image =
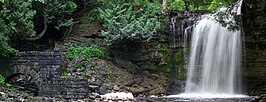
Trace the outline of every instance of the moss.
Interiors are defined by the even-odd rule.
[[[157,44],[152,48],[154,49],[153,52],[155,53],[159,53],[156,55],[160,55],[161,59],[151,59],[140,63],[139,65],[145,70],[150,72],[151,73],[157,74],[161,74],[167,77],[171,76],[170,75],[170,68],[171,68],[169,63],[170,61],[170,53],[169,48],[167,44],[155,43],[153,44]]]
[[[60,78],[67,78],[69,74],[69,72],[65,71],[64,71],[62,75],[61,74]]]
[[[90,74],[87,70],[86,72],[80,72],[80,76],[87,77],[91,76],[91,72]]]
[[[152,59],[145,61],[141,62],[139,65],[145,70],[150,72],[151,73],[157,74],[161,74],[169,78],[170,78],[173,71],[172,70],[172,66],[170,58],[171,54],[171,52],[168,44],[164,43],[153,43],[156,44],[153,48],[154,49],[153,52],[160,53],[156,55],[160,55],[161,59]],[[182,50],[177,50],[179,51],[174,54],[177,66],[177,72],[178,78],[184,78],[184,77],[186,74],[184,70],[185,70],[184,65],[186,63],[182,62],[184,61],[183,56],[187,51],[188,50],[180,49]]]

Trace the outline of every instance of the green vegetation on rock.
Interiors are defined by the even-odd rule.
[[[5,82],[5,78],[0,74],[0,86],[11,87],[11,85]]]
[[[67,50],[67,54],[70,59],[74,59],[75,58],[79,55],[81,55],[87,60],[88,60],[93,57],[101,58],[105,57],[106,53],[105,49],[102,47],[96,45],[92,45],[87,47],[82,47],[81,45],[77,45],[73,44],[75,45],[72,44]],[[74,65],[77,67],[79,67],[79,65]]]
[[[60,77],[61,78],[67,78],[69,76],[69,72],[65,71],[64,71]]]
[[[99,11],[99,16],[100,20],[103,24],[104,30],[102,30],[102,34],[106,37],[105,39],[108,44],[111,44],[115,42],[120,41],[124,39],[135,40],[145,40],[149,41],[161,26],[161,23],[159,22],[157,14],[161,13],[160,12],[160,7],[159,3],[150,2],[147,0],[136,0],[133,2],[126,2],[114,0],[101,0],[101,5],[98,11]]]

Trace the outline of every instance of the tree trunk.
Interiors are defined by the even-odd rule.
[[[184,1],[185,5],[185,10],[188,11],[189,11],[189,6],[188,1]]]
[[[30,41],[35,41],[41,39],[39,38],[43,38],[42,37],[45,33],[47,30],[47,25],[48,27],[47,22],[47,20],[45,19],[47,19],[45,15],[44,16],[44,22],[43,20],[44,24],[44,28],[41,33],[34,37],[28,37],[24,39]]]
[[[163,4],[163,9],[166,9],[167,5],[167,0],[163,0],[162,6]]]

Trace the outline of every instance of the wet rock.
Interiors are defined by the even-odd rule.
[[[133,86],[131,85],[135,84],[135,80],[125,80],[123,84],[126,86]]]
[[[106,94],[107,92],[107,87],[109,86],[105,85],[102,85],[99,90],[100,94]]]
[[[118,85],[114,85],[113,88],[115,91],[119,91],[120,89]]]
[[[93,66],[89,63],[84,63],[85,68],[87,69],[91,69],[92,67]]]
[[[77,102],[86,102],[83,100],[77,100]]]
[[[94,100],[96,99],[96,96],[92,94],[89,94],[89,97]]]
[[[161,87],[159,87],[155,89],[150,91],[149,94],[152,95],[156,95],[163,94],[165,92],[165,88]]]
[[[0,92],[1,97],[2,96],[6,96],[6,93],[2,92]]]
[[[127,68],[131,68],[133,70],[140,69],[138,66],[129,61],[127,61],[123,59],[115,59],[115,61],[119,67],[127,69]]]
[[[93,93],[95,92],[91,93],[90,92],[89,97],[93,100],[97,99],[95,98],[100,98],[100,95],[97,93]]]
[[[107,83],[109,84],[105,84],[107,85],[107,89],[110,90],[112,90],[114,85],[115,84]]]
[[[99,86],[95,85],[90,85],[88,86],[91,91],[95,91],[98,90]]]
[[[184,87],[183,83],[184,85],[184,82],[175,81],[171,80],[172,81],[166,82],[168,83],[166,91],[167,96],[168,95],[173,94],[177,94],[183,91]]]
[[[141,87],[134,88],[136,87],[126,87],[126,90],[134,94],[138,94],[143,93],[148,91],[143,88]]]
[[[15,98],[17,98],[19,94],[8,94],[8,97]]]
[[[96,80],[95,77],[90,77],[88,80],[89,85],[90,84],[94,84]]]
[[[95,68],[97,69],[95,70],[97,70],[99,74],[103,75],[107,75],[108,73],[108,72],[104,67],[100,66]]]
[[[70,62],[67,67],[70,68],[74,67],[74,65],[81,62],[85,60],[86,59],[82,56],[80,55],[78,56],[74,59],[71,61]]]
[[[19,101],[22,102],[26,102],[26,99],[22,98],[20,98]]]
[[[0,102],[2,99],[2,101],[6,99],[6,93],[2,92],[0,92]]]
[[[77,71],[78,72],[84,72],[85,70],[85,68],[83,66],[82,68],[78,68]]]

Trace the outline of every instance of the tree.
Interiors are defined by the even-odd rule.
[[[73,22],[73,20],[71,16],[77,7],[77,6],[73,0],[11,0],[13,1],[5,0],[1,0],[0,5],[0,22],[1,20],[0,29],[0,39],[2,39],[0,45],[0,55],[3,56],[7,56],[11,53],[14,52],[14,47],[13,49],[10,45],[10,39],[23,40],[37,40],[41,38],[45,33],[48,27],[49,26],[53,26],[57,29],[64,27],[70,26]]]
[[[166,9],[167,5],[167,1],[169,0],[163,0],[162,7],[163,5],[163,9]]]
[[[174,10],[188,10],[186,11],[193,10],[215,10],[220,7],[225,6],[229,6],[237,1],[238,0],[169,0],[168,3],[172,5],[170,7]]]

